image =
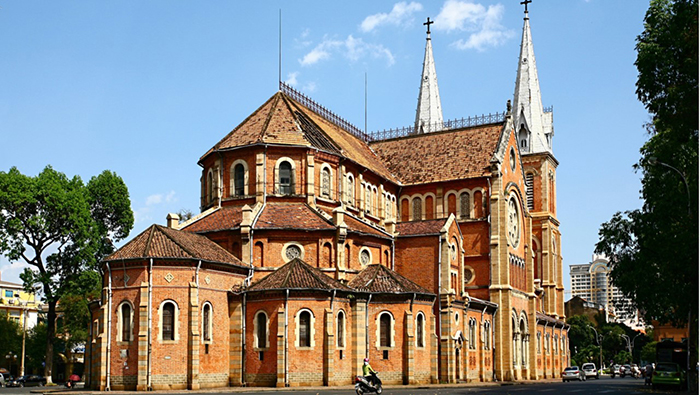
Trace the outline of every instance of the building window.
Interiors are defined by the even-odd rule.
[[[162,321],[161,336],[162,340],[167,341],[174,341],[176,338],[176,312],[177,310],[173,302],[165,302],[162,306]]]
[[[533,173],[527,173],[526,176],[525,185],[526,183],[526,192],[527,204],[528,210],[533,211],[534,209],[534,177]]]
[[[420,197],[417,197],[413,199],[412,204],[412,212],[413,218],[411,218],[415,221],[420,221],[422,218],[422,202]]]
[[[484,324],[484,349],[489,350],[491,347],[491,326],[490,321],[486,321]]]
[[[14,296],[13,291],[11,290],[5,290],[4,294],[6,298],[13,298]]]
[[[298,318],[298,327],[299,335],[298,339],[299,343],[299,347],[311,347],[312,345],[311,340],[312,336],[311,329],[311,314],[309,310],[304,310],[299,313]]]
[[[256,349],[265,349],[269,347],[268,326],[269,326],[268,321],[269,322],[267,315],[264,311],[258,311],[255,316],[254,323],[255,328],[253,333],[255,337],[254,342]]]
[[[288,262],[296,258],[303,259],[304,257],[304,252],[303,248],[300,244],[296,243],[287,243],[283,248],[282,254],[284,262]]]
[[[127,342],[132,340],[132,334],[133,310],[131,306],[128,302],[123,302],[119,309],[120,330],[120,338],[117,340],[120,341]]]
[[[278,193],[284,195],[289,195],[293,194],[293,180],[292,165],[288,161],[284,161],[279,164],[278,186]]]
[[[368,265],[372,263],[372,259],[370,250],[366,247],[363,247],[360,252],[359,256],[359,260],[361,264],[363,267]]]
[[[212,341],[211,331],[212,333],[212,307],[210,303],[205,303],[203,308],[202,317],[202,325],[203,341],[208,342]]]
[[[338,313],[337,320],[337,345],[340,349],[345,347],[345,314],[342,310]]]
[[[464,192],[460,194],[460,218],[466,219],[470,217],[470,201],[468,192]]]
[[[423,314],[419,312],[417,316],[416,329],[416,341],[417,347],[425,347],[424,341],[425,319]]]
[[[380,347],[391,347],[391,316],[388,314],[382,314],[380,317]]]
[[[541,332],[537,332],[536,337],[537,335],[537,353],[540,354],[541,354],[541,340],[542,342],[541,336]]]
[[[352,174],[347,174],[346,187],[346,201],[348,205],[353,206],[354,206],[355,196],[355,187],[354,178]]]
[[[469,348],[472,349],[476,349],[476,320],[472,318],[469,321],[468,335],[469,337]]]
[[[244,165],[241,163],[239,163],[234,166],[233,176],[234,180],[233,185],[234,183],[233,194],[235,196],[242,196],[246,194],[245,187],[246,182],[245,177],[246,173]]]
[[[214,200],[214,180],[213,171],[210,169],[207,174],[206,189],[206,203],[208,203]]]
[[[331,173],[329,167],[324,167],[321,171],[321,196],[325,198],[331,198]]]

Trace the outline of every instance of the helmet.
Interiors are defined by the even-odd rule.
[[[368,363],[369,362],[369,358],[364,358],[364,362]]]

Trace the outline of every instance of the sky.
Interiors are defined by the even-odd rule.
[[[372,1],[194,1],[174,0],[70,1],[0,0],[0,172],[16,166],[23,174],[36,176],[47,164],[71,177],[78,174],[85,182],[107,169],[119,174],[128,187],[136,221],[130,239],[154,223],[165,224],[166,214],[184,209],[198,212],[201,169],[196,163],[201,156],[277,91],[281,65],[281,79],[363,130],[365,123],[365,75],[367,79],[367,130],[372,131],[412,125],[414,121],[425,45],[425,19],[432,18],[431,34],[444,118],[451,119],[504,111],[514,92],[524,12],[520,0]],[[557,194],[566,290],[570,290],[568,265],[590,262],[601,224],[617,212],[639,208],[640,175],[632,167],[647,136],[643,125],[651,118],[636,97],[635,39],[642,31],[646,0],[534,0],[528,7],[543,104],[554,108],[554,154],[558,161]],[[17,282],[25,264],[0,258],[1,280]]]

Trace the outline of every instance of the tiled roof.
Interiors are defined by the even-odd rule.
[[[239,227],[242,220],[242,207],[226,207],[215,211],[191,223],[182,229],[189,232],[202,233],[223,230],[234,229]]]
[[[545,314],[538,312],[536,312],[536,319],[540,321],[547,321],[547,322],[556,324],[561,325],[568,325],[563,321],[555,318]]]
[[[424,235],[433,234],[439,234],[441,230],[444,226],[447,220],[448,219],[441,219],[418,221],[401,222],[396,225],[396,230],[399,234],[399,237],[404,236]]]
[[[431,292],[384,266],[377,264],[368,266],[357,275],[348,285],[352,288],[362,292],[381,293],[406,293],[431,294]]]
[[[147,229],[108,257],[104,261],[111,261],[129,259],[165,258],[170,259],[190,259],[244,266],[241,261],[214,242],[203,236],[196,234],[177,230],[158,225],[153,225]]]
[[[318,230],[333,230],[336,228],[304,203],[267,203],[255,224],[255,229],[295,229]]]
[[[8,287],[19,288],[23,288],[23,284],[10,282],[2,281],[0,281],[0,287]]]
[[[489,167],[490,161],[495,153],[504,124],[501,123],[463,129],[417,135],[402,138],[371,143],[371,147],[382,159],[389,169],[405,185],[446,181],[451,180],[486,176],[490,175]]]
[[[305,290],[329,290],[352,291],[350,288],[324,274],[320,270],[309,265],[297,257],[275,271],[248,287],[247,291],[260,291],[290,289]]]
[[[311,147],[337,153],[375,172],[384,178],[397,183],[396,177],[388,169],[382,160],[374,154],[367,144],[353,135],[322,117],[282,92],[278,92],[267,101],[206,153],[200,160],[213,152],[258,143],[292,145]]]
[[[387,233],[383,232],[380,230],[372,226],[365,223],[349,214],[350,213],[345,212],[344,221],[346,225],[349,232],[353,232],[387,238],[392,237]],[[332,217],[333,213],[331,209],[326,207],[320,207],[319,205],[318,209],[323,211]]]

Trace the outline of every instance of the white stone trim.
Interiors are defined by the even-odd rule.
[[[213,344],[214,333],[213,332],[214,324],[213,326],[214,317],[214,313],[212,304],[208,301],[203,303],[201,310],[200,328],[201,332],[200,341],[203,344]],[[204,322],[204,312],[207,307],[209,308],[209,327],[208,329],[210,337],[209,339],[205,339]]]
[[[179,305],[174,300],[170,299],[166,299],[159,304],[158,311],[158,341],[162,343],[176,343],[180,340],[179,315]],[[162,325],[163,321],[163,308],[166,303],[171,303],[174,305],[173,328],[174,340],[163,340],[163,329]]]
[[[345,176],[345,190],[346,194],[343,199],[344,203],[345,203],[352,207],[355,207],[355,200],[356,191],[355,178],[352,172],[347,172]]]
[[[118,330],[116,338],[116,342],[130,342],[134,340],[134,314],[135,310],[133,305],[129,300],[124,300],[118,305],[117,310],[117,326]],[[130,310],[129,314],[130,326],[130,331],[128,340],[121,337],[123,336],[122,307],[125,305],[129,306]]]
[[[229,169],[229,178],[230,184],[229,197],[238,197],[240,196],[235,194],[235,169],[236,165],[241,164],[244,169],[244,179],[243,181],[244,185],[244,189],[243,196],[249,196],[249,168],[246,160],[238,159],[232,163]]]
[[[425,348],[427,343],[425,327],[426,327],[426,319],[425,314],[420,310],[416,315],[415,336],[416,340],[415,344],[416,348],[423,349]],[[422,336],[423,344],[419,344],[418,339],[418,335],[420,331]],[[419,325],[419,317],[423,318],[422,322],[422,326]]]
[[[390,350],[395,348],[395,339],[396,335],[395,330],[395,320],[393,314],[389,311],[385,310],[378,313],[375,318],[375,323],[376,327],[375,334],[375,346],[377,350]],[[382,315],[388,314],[390,318],[390,347],[382,347],[381,344],[381,331],[380,333],[381,327],[380,320]]]
[[[299,247],[301,253],[299,257],[299,259],[304,260],[305,252],[303,245],[297,242],[289,242],[284,244],[282,249],[281,252],[281,256],[284,262],[287,263],[291,261],[293,259],[289,259],[286,254],[286,251],[288,247],[293,245]]]
[[[365,246],[361,247],[358,253],[358,261],[363,268],[369,265],[373,264],[374,261],[371,249]],[[369,261],[367,264],[363,264],[361,259],[363,251],[367,251],[369,255]]]
[[[253,347],[254,351],[263,351],[269,349],[270,345],[270,332],[269,328],[270,322],[269,316],[267,314],[264,310],[260,310],[255,313],[253,321]],[[265,347],[263,348],[258,347],[259,342],[258,341],[258,316],[261,314],[265,316],[265,332],[266,336],[265,341]]]
[[[280,195],[284,195],[278,191],[280,186],[279,171],[280,165],[284,162],[289,162],[291,165],[291,178],[290,182],[292,187],[292,195],[296,194],[297,186],[297,182],[296,171],[297,165],[295,161],[291,158],[287,157],[281,157],[275,162],[274,173],[274,177],[273,184],[275,189],[273,194]]]
[[[294,319],[295,321],[295,338],[294,343],[296,348],[304,350],[314,349],[315,345],[315,317],[313,313],[310,309],[306,308],[301,308],[296,314]],[[304,346],[300,346],[300,316],[302,312],[308,312],[310,315],[310,347]]]
[[[347,346],[347,315],[343,309],[340,309],[336,315],[336,349],[341,350],[345,350]],[[342,338],[338,337],[338,330],[341,326],[340,321],[341,314],[343,318],[342,323]],[[339,340],[342,345],[338,345]]]
[[[319,176],[319,192],[318,194],[321,198],[333,200],[335,190],[334,186],[333,169],[328,163],[322,163],[320,167]],[[323,196],[323,173],[326,168],[329,172],[329,192],[328,196]]]

